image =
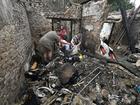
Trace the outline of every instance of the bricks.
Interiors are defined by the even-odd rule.
[[[33,40],[37,42],[41,36],[41,33],[43,35],[49,31],[50,31],[52,27],[50,19],[46,19],[45,17],[40,15],[41,14],[35,13],[37,14],[31,13],[28,15],[29,19],[30,27]]]
[[[20,92],[20,89],[23,83],[24,79],[24,64],[28,56],[29,50],[31,46],[31,38],[28,20],[27,17],[25,10],[25,9],[14,0],[6,0],[6,2],[4,2],[9,4],[3,4],[2,0],[0,0],[0,5],[8,5],[7,8],[9,9],[1,9],[0,7],[0,11],[6,10],[11,10],[12,13],[10,14],[13,14],[13,20],[9,22],[11,23],[5,25],[5,26],[0,29],[0,105],[10,105],[15,102],[17,96]],[[3,15],[5,15],[2,17],[8,16],[5,14],[0,14],[0,16]],[[10,4],[12,5],[9,5]]]
[[[105,1],[96,1],[98,2],[92,1],[87,3],[83,5],[83,20],[82,18],[83,27],[87,28],[86,27],[86,26],[93,26],[94,27],[90,29],[92,30],[89,30],[90,32],[91,33],[89,37],[94,40],[95,40],[97,44],[96,49],[97,50],[99,48],[100,42],[99,36],[101,28],[102,28],[102,25],[104,21],[105,18],[106,20],[106,16],[103,15],[109,14],[108,13],[108,9],[106,9],[107,5],[107,0],[103,0]],[[88,29],[90,28],[88,27]]]
[[[70,6],[68,1],[62,0],[57,1],[59,0],[52,1],[54,0],[35,0],[29,1],[31,0],[26,1],[24,0],[26,7],[28,15],[30,26],[32,37],[34,41],[38,42],[39,38],[49,31],[52,30],[52,23],[51,19],[46,19],[51,17],[55,18],[59,18],[60,16],[60,18],[75,19],[80,19],[81,13],[81,6],[78,6],[74,5]],[[64,7],[64,4],[68,4],[66,5]]]

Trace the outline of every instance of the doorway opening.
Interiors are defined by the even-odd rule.
[[[63,28],[65,30],[67,38],[65,39],[69,42],[70,42],[73,36],[79,33],[80,32],[80,28],[81,24],[80,26],[80,20],[72,19],[62,19],[52,18],[52,30],[55,30],[53,31],[57,30],[61,30]]]

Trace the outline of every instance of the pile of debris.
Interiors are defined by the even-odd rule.
[[[100,60],[86,56],[82,61],[83,62],[65,63],[63,64],[60,60],[56,59],[51,62],[46,66],[42,66],[41,68],[34,69],[29,71],[25,73],[27,88],[27,89],[23,98],[23,104],[21,105],[139,105],[140,103],[140,78],[120,66],[116,64],[108,64],[106,65],[102,64]],[[129,57],[129,61],[132,61],[132,57]],[[139,61],[140,60],[138,60],[137,65]]]

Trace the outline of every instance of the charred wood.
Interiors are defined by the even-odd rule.
[[[121,66],[133,74],[139,78],[140,76],[140,72],[137,67],[128,62],[124,60],[120,60],[114,61],[101,56],[100,54],[96,53],[94,55],[88,52],[85,52],[81,51],[81,53],[90,57],[96,58],[100,60],[102,62],[100,63],[106,64],[110,63],[120,65]]]

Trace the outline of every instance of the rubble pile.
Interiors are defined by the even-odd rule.
[[[32,70],[25,73],[27,88],[26,92],[23,98],[23,104],[21,105],[139,105],[140,103],[140,85],[139,81],[140,81],[139,77],[135,76],[132,73],[128,72],[124,72],[128,70],[126,70],[120,66],[116,64],[112,64],[104,65],[98,60],[94,58],[86,57],[82,62],[66,63],[63,64],[59,61],[54,61],[50,62],[47,66],[39,68],[36,70]]]

